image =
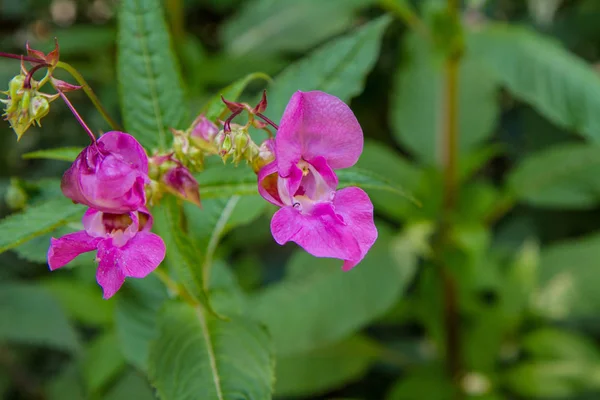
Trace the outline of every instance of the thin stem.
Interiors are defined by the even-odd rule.
[[[56,66],[66,71],[76,80],[93,104],[113,130],[121,131],[123,130],[110,116],[106,110],[102,105],[100,101],[89,85],[80,73],[73,67],[65,62],[59,61]]]
[[[36,58],[28,56],[21,55],[15,54],[10,53],[0,52],[0,57],[21,60],[26,61],[37,64],[41,64],[39,63],[45,64],[46,62],[47,61]]]
[[[277,130],[279,129],[278,125],[276,124],[271,120],[267,117],[260,113],[256,113],[255,115],[262,119],[267,123]]]
[[[39,64],[33,67],[28,73],[24,81],[23,86],[24,89],[31,89],[31,81],[35,72],[36,72],[42,68],[47,67],[50,65],[45,63],[43,64]]]
[[[224,124],[224,132],[227,133],[231,132],[231,128],[230,126],[231,122],[235,117],[241,113],[243,109],[239,109],[235,111],[234,111],[227,119]]]
[[[155,275],[163,282],[168,289],[189,304],[195,307],[201,305],[184,287],[173,280],[163,269],[158,268],[154,270]]]
[[[440,229],[440,243],[439,252],[440,266],[444,303],[444,317],[445,333],[446,365],[449,376],[455,381],[459,379],[462,372],[460,326],[457,283],[448,264],[444,259],[443,253],[450,243],[451,221],[456,207],[459,190],[458,167],[458,154],[459,132],[458,128],[459,108],[459,78],[460,52],[451,52],[446,59],[444,69],[444,120],[441,135],[442,152],[441,153],[444,182],[443,191],[443,205]],[[447,0],[448,13],[454,21],[459,21],[459,0]],[[457,389],[456,394],[457,398],[461,398],[461,392]]]
[[[90,138],[93,144],[96,140],[96,137],[90,129],[85,123],[82,118],[68,99],[67,97],[62,91],[55,87],[59,94],[65,102],[77,120],[84,129]]]
[[[380,6],[395,15],[401,20],[410,28],[426,37],[430,37],[429,31],[425,23],[420,19],[418,15],[406,1],[390,0],[380,0]]]

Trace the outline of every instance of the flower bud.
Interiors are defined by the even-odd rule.
[[[36,95],[31,101],[29,110],[30,112],[30,118],[34,121],[40,126],[40,120],[49,113],[49,109],[50,109],[48,100],[44,96]]]
[[[246,149],[250,140],[249,139],[248,134],[244,132],[241,132],[235,135],[234,142],[233,150],[234,158],[234,163],[239,163],[244,157]]]
[[[261,145],[258,149],[258,153],[255,157],[251,158],[251,165],[255,173],[257,173],[266,165],[270,163],[275,160],[274,145],[274,139],[266,139]]]
[[[163,175],[161,180],[168,191],[184,200],[189,201],[201,207],[198,183],[188,169],[182,166],[175,166],[168,171]]]
[[[206,142],[211,142],[215,137],[219,131],[218,127],[214,123],[210,121],[202,114],[196,119],[193,125],[190,136],[192,141],[200,140]]]

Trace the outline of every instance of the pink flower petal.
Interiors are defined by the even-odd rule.
[[[368,196],[363,190],[357,187],[350,187],[337,191],[334,201],[335,212],[343,217],[347,227],[351,234],[357,241],[360,248],[360,256],[356,258],[349,258],[344,262],[343,269],[345,271],[349,270],[361,261],[376,240],[378,235],[377,229],[374,223],[373,214],[373,205]]]
[[[258,190],[263,198],[271,203],[280,207],[284,205],[278,193],[278,183],[279,177],[277,173],[277,163],[274,161],[264,166],[258,173],[257,180],[258,178]]]
[[[121,254],[117,262],[125,276],[138,278],[142,278],[146,276],[150,273],[164,260],[166,249],[164,242],[158,235],[148,232],[139,232],[136,236],[129,240],[125,246],[121,248]]]
[[[148,159],[144,149],[134,137],[124,132],[111,131],[104,134],[98,139],[98,143],[103,145],[103,149],[113,154],[118,155],[121,160],[130,165],[131,168],[141,171],[144,174],[148,174]]]
[[[322,155],[332,169],[336,169],[349,167],[355,164],[362,151],[363,145],[363,135],[361,127],[350,108],[338,98],[332,95],[318,91],[304,92],[298,91],[292,97],[286,108],[276,135],[276,151],[279,174],[286,177],[291,169],[300,159],[311,160]]]
[[[57,269],[67,264],[79,255],[83,253],[95,250],[100,239],[89,236],[85,231],[78,231],[64,236],[59,239],[51,238],[50,245],[47,256],[49,268],[53,270]]]
[[[352,235],[352,231],[336,216],[330,204],[322,203],[314,207],[312,216],[301,214],[298,210],[292,207],[284,207],[275,213],[271,222],[271,231],[276,242],[281,245],[289,241],[295,242],[311,254],[318,257],[340,258],[344,260],[361,258],[361,250],[357,241]]]
[[[126,276],[118,265],[118,262],[122,254],[120,250],[112,245],[112,240],[107,239],[102,241],[98,245],[98,250],[97,257],[99,261],[99,265],[97,270],[96,277],[98,283],[103,289],[103,298],[108,299],[114,295],[120,288],[124,282]]]

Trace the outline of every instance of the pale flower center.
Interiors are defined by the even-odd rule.
[[[283,203],[287,205],[291,205],[303,214],[310,214],[315,204],[325,202],[332,202],[335,192],[327,183],[321,174],[308,162],[302,160],[296,165],[302,170],[302,177],[300,185],[294,194],[290,195],[286,186],[286,179],[278,179],[278,186],[279,194]]]

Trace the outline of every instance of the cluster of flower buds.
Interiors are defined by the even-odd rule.
[[[155,155],[148,160],[150,165],[149,176],[152,182],[147,188],[147,192],[149,204],[153,204],[157,203],[165,192],[170,193],[186,201],[190,201],[198,206],[201,206],[199,191],[199,184],[188,168],[184,166],[182,162],[171,153],[166,155]]]
[[[51,77],[59,61],[59,45],[55,41],[55,49],[48,54],[32,49],[27,44],[27,60],[34,65],[29,71],[25,66],[23,57],[21,61],[21,72],[11,80],[7,91],[0,92],[8,97],[0,100],[4,105],[3,118],[8,121],[19,139],[34,124],[41,126],[41,119],[49,113],[51,102],[58,98],[59,94],[49,94],[39,91],[49,81],[56,90],[65,92],[80,89],[80,87]],[[46,68],[46,73],[42,80],[38,81],[33,78],[34,73],[43,68]]]

